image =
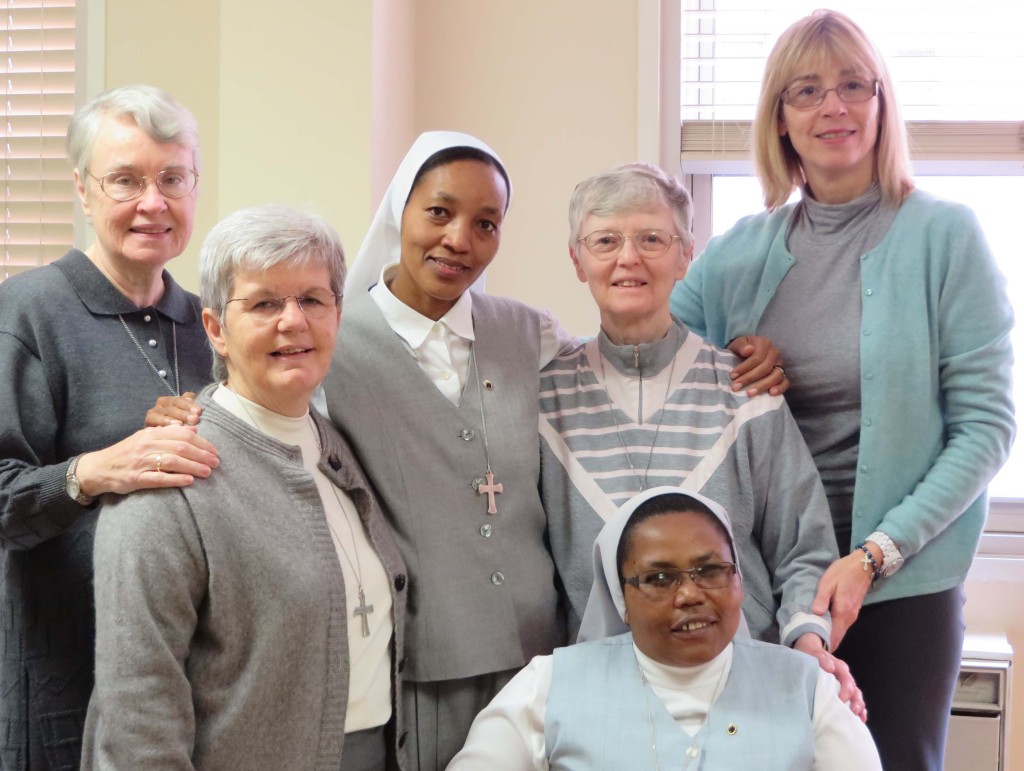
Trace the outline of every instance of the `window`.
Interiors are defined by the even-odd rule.
[[[1024,27],[1008,22],[1019,14],[1017,0],[977,0],[965,14],[962,5],[918,0],[858,3],[834,0],[828,6],[848,14],[864,28],[882,51],[896,83],[908,128],[917,182],[921,188],[970,205],[978,215],[996,258],[1008,280],[1009,295],[1015,303],[1018,320],[1024,319],[1024,273],[1019,258],[1019,239],[1014,231],[1017,203],[1024,199]],[[763,205],[750,160],[748,138],[765,59],[779,34],[792,22],[822,5],[814,0],[782,0],[770,5],[740,0],[685,0],[682,21],[681,94],[681,164],[693,192],[698,253],[711,235],[723,232],[742,216],[761,210]],[[1018,442],[1011,459],[990,487],[991,496],[1002,499],[992,508],[998,528],[1006,528],[1012,514],[1024,499],[1024,442]],[[1019,421],[1024,425],[1024,323],[1019,323],[1013,334],[1016,355],[1015,384]],[[1020,513],[1011,529],[1021,530]]]
[[[75,0],[0,0],[3,15],[2,64],[3,141],[0,180],[3,210],[3,245],[0,280],[23,270],[57,259],[65,253],[73,240],[74,193],[66,158],[65,137],[68,121],[75,107]]]

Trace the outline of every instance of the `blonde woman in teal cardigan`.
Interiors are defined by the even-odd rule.
[[[871,729],[886,768],[941,770],[946,724],[961,653],[963,586],[986,516],[985,487],[1006,459],[1014,433],[1009,332],[1014,319],[1002,279],[972,211],[913,189],[904,130],[885,64],[863,32],[850,19],[833,12],[816,12],[785,31],[768,59],[755,126],[756,165],[768,211],[740,221],[731,231],[712,241],[673,293],[672,310],[695,332],[722,346],[741,334],[768,336],[783,352],[791,384],[787,398],[813,454],[829,496],[841,557],[823,577],[820,599],[835,582],[859,582],[865,595],[860,615],[847,632],[835,618],[855,616],[856,609],[833,609],[833,643],[863,689]],[[800,203],[784,205],[795,188],[803,190]]]

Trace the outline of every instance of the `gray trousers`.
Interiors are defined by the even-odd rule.
[[[474,718],[519,670],[515,669],[468,678],[433,682],[420,682],[404,681],[403,686],[403,698],[405,726],[408,733],[405,747],[410,768],[414,771],[443,771],[455,755],[462,749]]]

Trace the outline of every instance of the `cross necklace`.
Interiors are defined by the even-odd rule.
[[[370,630],[368,618],[369,614],[374,612],[374,606],[366,603],[365,594],[363,586],[360,556],[351,519],[334,484],[328,480],[349,531],[356,559],[354,564],[338,534],[325,515],[325,519],[337,548],[341,550],[356,580],[359,603],[353,611],[353,617],[361,617],[361,633],[364,638],[370,636]],[[307,413],[308,418],[315,438],[318,450],[322,453],[322,446],[316,426],[311,416]]]
[[[362,580],[361,565],[358,548],[356,544],[353,525],[339,493],[332,481],[328,479],[329,484],[348,527],[351,537],[356,559],[354,564],[340,538],[327,517],[325,512],[325,520],[334,542],[343,555],[356,579],[359,601],[358,605],[353,612],[353,617],[361,617],[362,627],[361,633],[363,637],[370,637],[368,615],[374,611],[374,605],[367,605]],[[243,397],[239,395],[229,388],[225,388],[231,393],[246,415],[253,426],[265,434],[271,435],[263,427],[248,408]],[[308,410],[306,415],[318,452],[322,456],[323,448],[318,429]]]
[[[480,378],[474,344],[471,353],[474,372],[480,403],[481,431],[485,457],[486,469],[484,479],[478,478],[473,480],[473,486],[476,490],[478,495],[486,495],[488,503],[487,513],[492,515],[497,513],[495,495],[503,492],[503,484],[495,482],[490,462],[489,449],[483,394],[484,387]],[[487,390],[491,390],[493,386],[488,379],[487,384]]]

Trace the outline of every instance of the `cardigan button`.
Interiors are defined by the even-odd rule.
[[[331,468],[336,471],[340,470],[342,465],[340,460],[337,455],[332,455],[329,457],[328,462]]]
[[[872,296],[873,294],[873,289],[869,289],[871,288],[865,290],[865,295],[868,296]]]
[[[401,591],[405,588],[406,584],[406,576],[403,574],[398,574],[394,580],[394,586],[397,591]]]
[[[496,586],[500,586],[504,584],[505,580],[505,577],[501,571],[495,571],[490,578],[492,584]]]

